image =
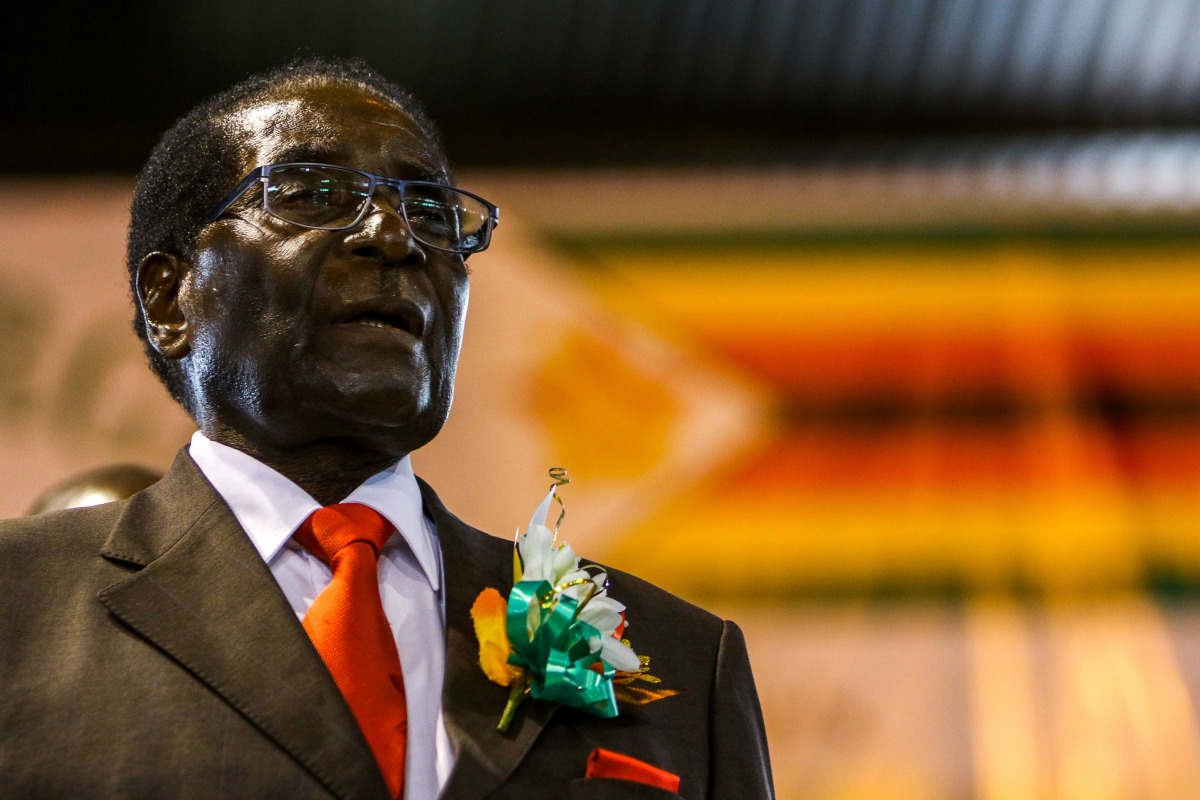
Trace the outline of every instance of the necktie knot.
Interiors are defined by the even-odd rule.
[[[293,536],[300,544],[326,563],[331,563],[336,555],[345,547],[356,542],[365,542],[371,546],[377,558],[394,527],[373,508],[357,503],[342,503],[321,508],[311,514]]]

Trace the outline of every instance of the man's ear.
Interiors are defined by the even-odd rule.
[[[172,253],[155,251],[147,255],[140,264],[137,276],[137,298],[144,316],[149,340],[156,350],[168,358],[175,359],[183,358],[190,350],[190,335],[187,320],[180,307],[179,294],[189,265],[187,261]]]

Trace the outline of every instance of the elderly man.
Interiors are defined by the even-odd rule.
[[[162,481],[124,501],[0,523],[0,796],[18,798],[434,798],[767,797],[772,793],[765,741],[743,640],[737,628],[623,573],[609,571],[610,592],[636,621],[636,646],[672,695],[652,702],[622,704],[614,719],[533,697],[521,703],[504,733],[496,729],[510,692],[483,674],[470,611],[482,588],[512,588],[512,544],[469,528],[447,512],[431,489],[412,475],[408,454],[435,438],[449,411],[468,294],[467,256],[488,246],[497,208],[453,184],[434,126],[409,96],[361,64],[310,60],[249,79],[196,108],[162,138],[139,181],[131,213],[128,258],[137,321],[153,369],[200,428]]]

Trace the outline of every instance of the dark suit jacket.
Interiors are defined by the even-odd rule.
[[[388,792],[355,721],[273,577],[229,509],[183,450],[164,480],[124,502],[0,522],[0,798],[136,798],[218,800],[225,798],[330,798],[386,800]],[[508,691],[488,681],[480,670],[469,608],[483,587],[511,588],[511,543],[475,531],[448,513],[429,487],[422,483],[426,512],[436,525],[444,559],[447,625],[444,712],[457,758],[444,798],[667,798],[673,793],[613,780],[583,780],[586,756],[597,746],[630,755],[681,776],[679,795],[688,798],[765,798],[772,793],[765,738],[743,639],[735,627],[625,573],[611,572],[611,595],[628,605],[629,635],[637,652],[651,656],[652,672],[680,694],[642,706],[623,707],[616,719],[602,719],[568,708],[526,699],[506,735],[495,731]]]

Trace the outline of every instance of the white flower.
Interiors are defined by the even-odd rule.
[[[573,551],[569,544],[564,543],[552,552],[551,563],[551,575],[549,579],[556,587],[573,579],[572,575],[579,571],[579,558]]]
[[[562,595],[568,596],[582,604],[576,618],[597,630],[599,635],[590,639],[589,644],[591,653],[599,653],[603,661],[619,671],[637,672],[641,665],[634,651],[614,636],[623,621],[624,605],[607,596],[607,573],[579,569],[579,558],[568,544],[554,546],[554,533],[545,524],[556,491],[553,486],[533,514],[526,534],[518,538],[518,549],[521,556],[523,581],[547,581]],[[531,638],[540,623],[540,612],[537,604],[532,604],[529,609],[526,627]]]
[[[553,532],[544,526],[539,524],[530,526],[527,533],[519,539],[518,546],[523,566],[522,580],[533,581],[549,581],[553,583],[553,565],[554,561]]]
[[[552,487],[532,516],[526,534],[518,539],[518,545],[523,567],[522,580],[539,581],[547,581],[556,587],[562,584],[568,576],[578,571],[579,558],[567,543],[554,547],[554,533],[545,524],[550,507],[555,495],[555,488]]]

